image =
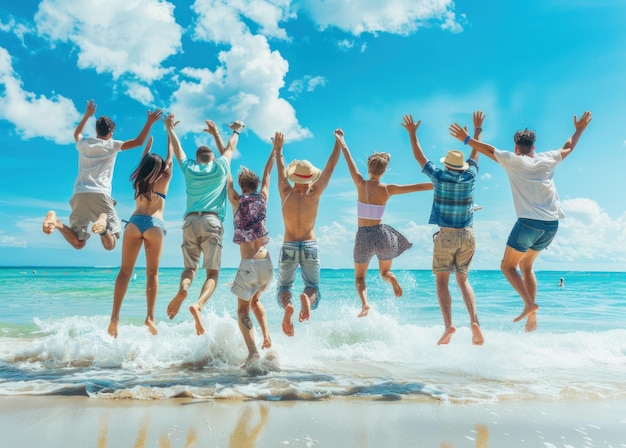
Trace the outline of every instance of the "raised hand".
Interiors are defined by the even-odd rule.
[[[157,121],[161,118],[163,113],[161,109],[157,109],[153,112],[149,110],[148,111],[148,116],[147,121],[151,124],[155,123]]]
[[[411,114],[408,114],[403,117],[403,121],[401,125],[406,128],[409,133],[416,133],[418,128],[421,123],[421,119],[420,121],[419,119],[417,123],[415,123]]]
[[[95,114],[97,107],[97,106],[92,98],[90,101],[88,101],[85,114],[87,116],[91,116]]]
[[[450,135],[454,137],[463,142],[469,135],[467,129],[462,127],[457,123],[455,123],[449,126]]]
[[[211,120],[205,120],[206,125],[206,129],[202,130],[214,136],[217,135],[218,131],[217,126],[215,122]]]
[[[165,122],[166,129],[174,129],[176,125],[177,125],[181,122],[175,120],[175,115],[170,113],[164,119],[164,124]]]
[[[585,111],[581,117],[579,121],[576,115],[574,115],[574,125],[576,130],[584,131],[587,126],[592,119],[592,115],[589,111]]]
[[[482,125],[484,120],[486,116],[479,110],[478,110],[474,112],[473,116],[473,120],[474,128],[482,130]]]

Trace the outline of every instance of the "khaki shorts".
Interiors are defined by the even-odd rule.
[[[246,259],[241,261],[238,271],[231,290],[238,298],[248,301],[258,292],[264,290],[272,283],[274,271],[272,262],[270,258],[262,259]]]
[[[203,257],[203,269],[219,270],[221,265],[221,258],[223,229],[222,222],[216,213],[198,213],[192,212],[187,215],[183,224],[182,229],[183,236],[182,251],[184,262],[184,268],[197,270],[199,261],[201,254]]]
[[[91,234],[87,229],[90,223],[96,221],[101,213],[106,213],[108,217],[107,229],[116,237],[119,238],[121,227],[118,215],[115,210],[116,201],[109,195],[102,193],[77,193],[70,199],[70,205],[72,210],[69,218],[70,228],[76,233],[79,240],[87,240]]]
[[[458,229],[442,228],[433,235],[433,243],[434,243],[432,268],[434,273],[443,272],[457,272],[461,274],[467,274],[475,251],[475,239],[472,227]]]

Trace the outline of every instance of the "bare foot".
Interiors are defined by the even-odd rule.
[[[454,326],[450,326],[452,327],[447,328],[437,344],[440,345],[444,345],[449,343],[452,335],[455,333],[456,329]]]
[[[272,340],[268,337],[265,337],[262,345],[261,348],[264,349],[270,348],[272,344],[271,341]]]
[[[523,311],[519,316],[514,319],[513,318],[513,322],[518,322],[526,318],[527,317],[532,313],[536,312],[539,307],[538,305],[534,304],[528,308],[526,305]]]
[[[54,211],[49,211],[46,216],[43,223],[42,228],[44,233],[46,234],[50,234],[56,229],[57,219],[56,215]]]
[[[292,321],[292,316],[294,312],[294,306],[290,303],[285,306],[285,311],[284,318],[282,324],[282,328],[285,335],[290,336],[294,336],[295,332],[294,331],[294,327]]]
[[[205,331],[203,326],[201,322],[201,308],[196,304],[194,304],[189,307],[189,310],[194,318],[196,327],[197,335],[202,335]]]
[[[149,332],[153,335],[157,335],[158,331],[157,332],[157,328],[152,318],[147,318],[145,322],[145,324],[148,328]]]
[[[116,320],[111,320],[107,331],[109,335],[113,337],[113,338],[117,338],[118,334],[118,321]]]
[[[101,213],[96,221],[93,223],[92,228],[92,232],[95,234],[103,234],[107,229],[107,214],[105,213]]]
[[[363,317],[367,316],[370,308],[369,305],[364,305],[362,308],[361,312],[359,313],[357,317]]]
[[[176,296],[172,299],[168,305],[167,310],[167,314],[170,320],[174,318],[177,314],[182,303],[187,297],[187,290],[180,290]]]
[[[476,323],[472,323],[471,327],[472,335],[472,344],[475,345],[483,345],[484,341],[484,339],[482,333],[478,324]]]
[[[311,304],[309,298],[306,294],[302,293],[300,297],[301,303],[301,310],[299,314],[299,322],[302,322],[310,319]]]
[[[529,314],[527,320],[525,328],[525,330],[527,333],[535,331],[537,327],[537,323],[536,314],[534,311],[533,313]]]
[[[394,293],[395,297],[400,297],[403,295],[403,291],[397,279],[394,274],[389,274],[389,280],[393,288]]]

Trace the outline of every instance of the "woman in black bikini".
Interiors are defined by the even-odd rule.
[[[172,162],[173,150],[168,138],[167,156],[165,160],[159,155],[150,153],[153,139],[151,136],[142,155],[141,162],[130,177],[135,191],[136,209],[124,228],[122,248],[122,257],[121,266],[115,284],[113,305],[110,324],[108,328],[108,334],[117,338],[120,309],[131,278],[140,249],[144,245],[146,257],[146,272],[147,282],[146,287],[147,315],[145,323],[151,334],[156,335],[157,329],[154,320],[154,311],[158,289],[158,269],[160,260],[163,238],[165,234],[163,215],[165,199],[172,176]],[[173,127],[177,124],[172,114],[165,119],[166,127]]]
[[[402,234],[390,226],[382,223],[382,218],[387,201],[393,195],[434,189],[432,183],[423,183],[403,185],[391,184],[387,185],[381,182],[381,178],[386,170],[391,156],[387,153],[374,153],[368,159],[368,177],[367,181],[360,173],[345,142],[342,129],[336,129],[335,136],[340,145],[348,166],[350,174],[357,188],[358,196],[357,204],[358,224],[358,229],[355,240],[354,251],[355,279],[357,291],[362,303],[362,309],[357,317],[365,317],[370,309],[367,298],[366,273],[371,258],[376,255],[379,261],[379,269],[381,278],[392,285],[395,297],[400,297],[403,291],[395,276],[391,271],[392,260],[413,246]]]

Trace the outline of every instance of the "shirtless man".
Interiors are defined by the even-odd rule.
[[[278,262],[278,280],[277,299],[279,304],[285,311],[282,327],[284,333],[288,336],[294,336],[294,327],[291,319],[294,312],[291,289],[295,278],[296,270],[299,265],[305,288],[300,296],[301,308],[298,321],[302,322],[310,319],[310,311],[317,308],[320,297],[319,285],[320,267],[317,243],[314,230],[321,195],[326,188],[340,156],[340,145],[336,140],[334,148],[323,171],[321,171],[306,160],[295,160],[286,168],[281,148],[275,151],[278,174],[278,186],[281,199],[283,219],[285,228],[284,239]]]
[[[77,126],[74,133],[79,160],[79,170],[70,204],[71,210],[69,226],[65,225],[52,210],[48,212],[41,227],[45,234],[52,234],[56,228],[66,240],[76,249],[82,249],[90,235],[87,230],[89,223],[93,222],[91,229],[93,233],[100,235],[102,245],[107,250],[113,250],[116,246],[116,241],[121,230],[120,220],[115,210],[115,200],[111,197],[112,189],[112,180],[116,158],[119,152],[143,145],[147,138],[153,124],[161,118],[162,112],[159,108],[153,112],[149,111],[145,125],[137,137],[131,140],[123,141],[112,139],[116,124],[108,117],[102,116],[96,120],[96,137],[84,137],[82,132],[89,118],[95,114],[97,106],[91,99],[87,104],[85,114]]]

